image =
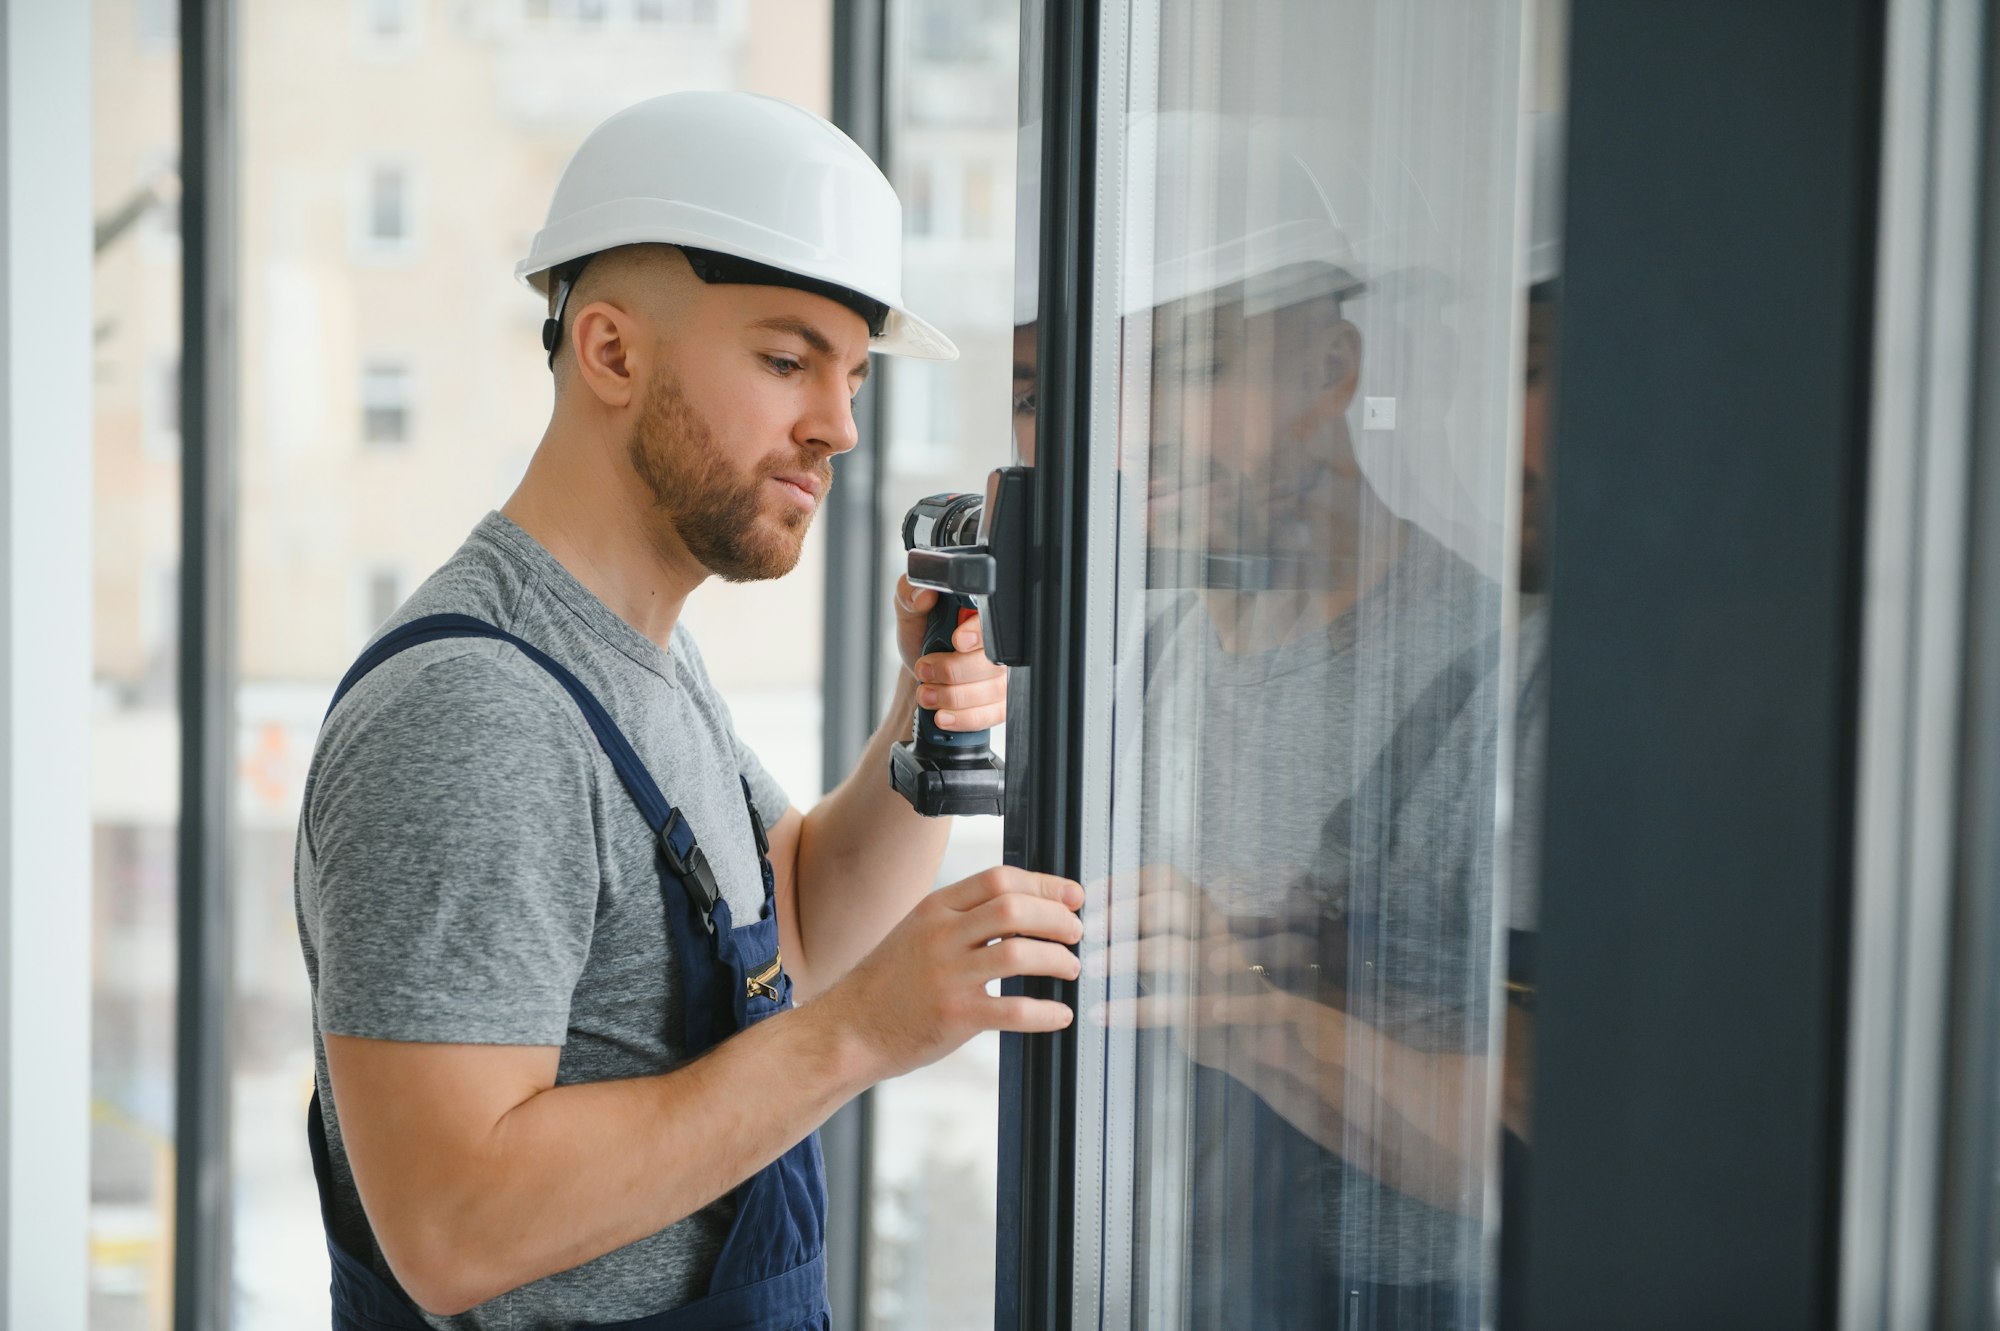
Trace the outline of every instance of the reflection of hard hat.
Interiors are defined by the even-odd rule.
[[[801,286],[859,308],[887,307],[870,350],[929,359],[954,359],[958,351],[947,337],[902,306],[902,213],[892,186],[865,152],[832,124],[788,102],[742,93],[684,92],[648,99],[610,117],[587,137],[562,173],[546,221],[515,275],[546,295],[555,270],[608,248],[639,243],[670,243],[722,257],[695,267],[704,280]]]
[[[1371,199],[1350,164],[1323,150],[1324,124],[1295,119],[1167,110],[1134,116],[1126,125],[1121,151],[1125,201],[1119,312],[1126,317],[1193,296],[1210,295],[1241,300],[1249,311],[1267,310],[1329,294],[1350,298],[1363,290],[1361,267],[1349,238],[1350,210],[1365,227]],[[1018,138],[1017,213],[1038,220],[1041,186],[1039,122],[1030,122]],[[1036,236],[1024,231],[1016,246],[1013,319],[1017,326],[1035,321],[1037,302]]]
[[[1127,130],[1125,183],[1127,254],[1123,307],[1126,315],[1206,293],[1241,300],[1249,311],[1274,308],[1326,295],[1351,296],[1362,286],[1341,205],[1366,207],[1362,193],[1341,178],[1341,164],[1321,150],[1324,126],[1292,119],[1167,110],[1133,119]]]

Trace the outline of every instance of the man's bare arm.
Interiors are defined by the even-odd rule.
[[[1047,1031],[1067,1025],[1070,1011],[1058,1003],[986,994],[987,981],[1015,974],[1075,978],[1081,888],[1063,879],[997,868],[933,894],[819,1003],[772,1017],[671,1074],[557,1087],[555,1048],[401,1043],[328,1035],[326,1045],[336,1113],[364,1208],[388,1262],[410,1296],[432,1313],[449,1315],[652,1234],[710,1202],[776,1158],[866,1085],[934,1060],[984,1029]]]
[[[458,1313],[533,1280],[572,1267],[656,1232],[720,1196],[784,1152],[867,1084],[866,1061],[852,1039],[802,1010],[762,1023],[680,1070],[662,1076],[554,1087],[559,1049],[544,1047],[421,1044],[328,1036],[325,1044],[343,1138],[377,1241],[404,1288],[419,1305],[440,1316]],[[771,1068],[785,1067],[784,1095],[773,1095]]]
[[[898,584],[896,603],[901,650],[912,667],[901,672],[888,713],[849,776],[803,817],[789,810],[771,836],[786,965],[802,998],[825,989],[874,946],[923,896],[934,882],[949,833],[950,819],[922,817],[893,789],[888,776],[891,745],[909,737],[917,704],[938,708],[941,727],[960,732],[988,729],[1005,720],[1006,671],[984,657],[977,618],[959,626],[952,651],[918,657],[925,616],[937,594],[913,588],[904,578]]]
[[[845,781],[803,817],[790,810],[772,835],[773,863],[791,870],[777,869],[781,931],[788,924],[793,936],[784,940],[786,968],[802,1001],[829,987],[919,902],[935,880],[949,834],[950,819],[921,817],[890,785],[889,746],[907,736],[915,702],[915,683],[905,674],[892,702],[890,713]]]

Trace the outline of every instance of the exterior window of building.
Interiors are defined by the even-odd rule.
[[[378,632],[400,606],[410,590],[410,580],[399,566],[369,562],[357,568],[353,576],[350,589],[350,639],[356,652]]]
[[[899,182],[905,213],[905,230],[913,237],[929,236],[935,232],[935,194],[933,182],[933,168],[929,162],[913,161]]]
[[[157,459],[178,459],[180,446],[181,368],[178,355],[162,353],[152,358],[144,385],[146,396],[143,408],[144,435],[147,456]]]
[[[410,25],[410,7],[407,0],[366,0],[365,7],[370,34],[377,39],[392,40],[405,35]]]
[[[370,624],[378,628],[388,620],[403,599],[401,575],[395,570],[373,570],[367,580],[366,614]]]
[[[369,233],[372,240],[387,243],[401,242],[407,238],[407,179],[402,169],[394,166],[378,166],[371,171],[369,202]]]
[[[666,17],[666,8],[664,0],[633,0],[632,14],[635,22],[646,24],[663,22]]]
[[[136,695],[164,708],[173,702],[178,663],[178,621],[180,601],[180,566],[178,560],[160,557],[148,568],[141,586],[138,610],[138,629],[142,668]]]
[[[357,47],[364,56],[378,59],[407,57],[416,50],[422,33],[423,7],[419,0],[349,0],[353,6],[354,29]]]
[[[607,0],[573,0],[575,16],[580,23],[589,24],[600,24],[606,19],[608,12]]]
[[[143,188],[152,201],[141,227],[142,243],[149,255],[170,260],[178,260],[180,223],[180,189],[175,151],[164,147],[157,147],[148,153]]]
[[[372,447],[398,447],[410,442],[412,411],[412,377],[408,367],[400,362],[372,362],[363,369],[361,392],[363,442]]]
[[[377,160],[366,164],[361,172],[358,229],[359,250],[364,257],[406,257],[415,245],[415,197],[414,170],[405,161]]]
[[[137,0],[136,9],[138,35],[143,46],[155,50],[176,46],[178,41],[178,9],[174,0]]]

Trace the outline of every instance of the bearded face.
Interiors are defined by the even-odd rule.
[[[654,380],[628,446],[632,466],[653,494],[655,520],[670,531],[707,570],[729,582],[776,579],[797,565],[813,514],[786,500],[771,481],[780,474],[809,474],[820,478],[822,497],[831,483],[831,459],[807,448],[763,458],[747,475],[738,470],[719,443],[714,430],[687,399],[677,378],[667,373]]]
[[[1359,341],[1330,296],[1269,311],[1248,313],[1239,302],[1189,299],[1153,311],[1152,437],[1149,442],[1150,539],[1156,547],[1329,562],[1351,561],[1357,547],[1364,485],[1344,420],[1359,359]]]

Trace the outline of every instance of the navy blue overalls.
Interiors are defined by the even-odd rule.
[[[684,1049],[691,1059],[735,1033],[790,1006],[791,983],[779,964],[779,936],[766,834],[753,803],[750,814],[762,869],[764,902],[758,919],[736,927],[691,828],[663,794],[602,705],[571,673],[536,647],[483,621],[460,615],[433,615],[401,625],[371,646],[342,680],[328,714],[365,675],[388,659],[421,643],[457,637],[489,638],[511,643],[564,686],[578,705],[625,786],[658,838],[666,912],[684,988]],[[823,1331],[831,1325],[825,1288],[824,1231],[826,1207],[822,1161],[815,1133],[736,1188],[736,1218],[721,1250],[706,1295],[681,1307],[632,1320],[594,1325],[623,1331]],[[309,1111],[308,1130],[332,1267],[333,1331],[423,1331],[427,1325],[407,1299],[374,1273],[365,1259],[342,1248],[332,1237],[328,1149],[316,1090]]]

